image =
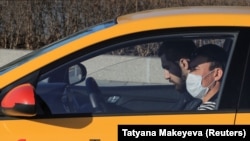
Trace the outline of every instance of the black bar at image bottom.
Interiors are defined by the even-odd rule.
[[[163,139],[161,140],[172,139],[178,139],[184,140],[195,139],[201,139],[210,140],[217,138],[221,138],[241,140],[248,140],[250,139],[249,134],[250,129],[250,125],[118,125],[118,141],[144,141],[156,139],[158,140]]]

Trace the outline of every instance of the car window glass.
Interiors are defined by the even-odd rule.
[[[133,47],[129,47],[118,50],[115,50],[102,55],[100,55],[85,61],[83,63],[88,69],[88,77],[93,77],[98,80],[99,84],[104,86],[106,85],[123,86],[144,85],[163,84],[167,84],[162,75],[161,63],[157,54],[157,49],[160,43],[156,44],[155,42],[154,46],[156,50],[153,52],[147,54],[147,48]],[[125,55],[127,50],[132,52],[138,50],[138,55],[130,54],[132,55]],[[141,46],[149,46],[149,44],[141,44]],[[95,65],[97,64],[103,64],[101,65]],[[144,51],[143,53],[139,51]]]
[[[186,40],[192,40],[198,48],[199,47],[205,44],[217,44],[229,52],[235,37],[230,33],[207,33],[209,34],[201,33],[191,34],[167,36],[161,39],[155,39],[151,41],[147,40],[128,44],[129,45],[116,46],[106,51],[103,51],[94,56],[84,60],[84,55],[75,58],[76,61],[69,60],[69,62],[64,62],[63,67],[56,68],[42,75],[37,86],[36,91],[45,102],[51,110],[52,114],[63,114],[86,113],[108,113],[112,114],[123,113],[151,113],[182,111],[185,104],[186,97],[176,90],[174,85],[164,78],[163,70],[158,53],[159,46],[166,40],[179,40],[180,42]],[[72,64],[80,64],[86,68],[86,74],[82,74],[81,67],[72,67]],[[78,82],[72,84],[71,82]],[[84,76],[83,80],[80,79]]]
[[[250,86],[249,88],[250,82],[250,73],[249,52],[248,53],[248,59],[246,64],[246,68],[244,78],[243,90],[241,95],[239,107],[239,112],[244,112],[249,110],[250,108],[250,101],[249,103],[250,97]]]

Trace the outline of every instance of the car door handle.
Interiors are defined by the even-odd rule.
[[[91,139],[88,141],[102,141],[99,139]]]
[[[108,96],[107,102],[110,103],[116,103],[120,98],[120,96],[110,96],[109,98]]]

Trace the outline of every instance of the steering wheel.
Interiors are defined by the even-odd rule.
[[[90,101],[93,108],[96,113],[105,112],[106,112],[107,107],[106,109],[106,107],[105,102],[101,95],[101,92],[98,85],[96,81],[93,77],[88,77],[86,80],[86,86]]]

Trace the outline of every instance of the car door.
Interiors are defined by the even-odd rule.
[[[159,57],[157,55],[157,48],[164,40],[193,40],[198,47],[204,44],[211,43],[217,44],[226,49],[231,56],[237,56],[240,41],[236,40],[241,38],[240,30],[225,28],[224,30],[215,28],[194,28],[192,29],[181,29],[158,31],[153,31],[124,36],[85,48],[44,67],[19,81],[19,83],[30,83],[35,87],[36,101],[42,101],[36,108],[40,111],[35,117],[11,117],[1,116],[0,136],[9,141],[16,140],[35,140],[39,141],[46,140],[59,140],[64,141],[73,140],[77,141],[79,140],[104,141],[117,140],[118,125],[130,124],[134,125],[143,124],[177,124],[181,125],[186,124],[234,124],[237,98],[228,100],[225,93],[231,90],[227,81],[233,77],[231,70],[225,72],[225,77],[223,80],[226,86],[221,88],[219,105],[217,110],[213,111],[183,111],[181,108],[185,97],[176,91],[171,83],[164,79],[163,72]],[[105,108],[110,110],[104,111],[94,108],[102,102],[106,103]],[[228,59],[229,70],[236,64],[231,64],[231,60],[235,63],[234,59]],[[94,92],[97,90],[98,95],[91,95],[89,88],[93,88]],[[101,97],[102,101],[98,98],[94,103],[91,101],[93,97]],[[235,83],[239,83],[240,79],[234,79]],[[88,83],[93,84],[88,88]],[[234,91],[238,94],[238,88]],[[84,71],[86,67],[86,74]]]
[[[238,76],[243,78],[241,79],[243,80],[240,84],[236,85],[234,84],[230,84],[235,88],[241,89],[239,102],[237,109],[238,108],[236,117],[235,124],[240,125],[249,125],[250,121],[249,119],[250,117],[249,111],[250,107],[249,103],[250,97],[249,98],[250,91],[249,87],[250,77],[249,71],[250,67],[249,58],[249,52],[250,44],[248,38],[249,40],[250,36],[249,29],[245,29],[244,34],[245,32],[241,46],[241,54],[244,54],[244,58],[242,55],[237,61],[238,62],[242,62],[241,68],[242,66],[241,73],[243,74]],[[232,73],[238,74],[240,72],[236,72],[240,70],[237,69],[237,71],[236,70]]]

